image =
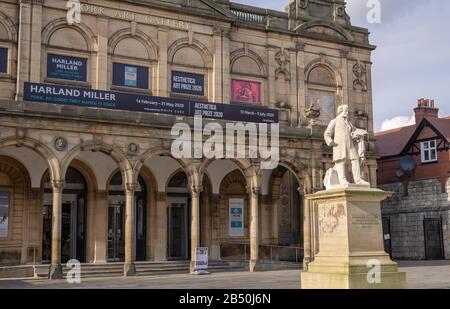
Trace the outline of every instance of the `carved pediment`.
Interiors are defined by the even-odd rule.
[[[325,37],[330,38],[349,41],[353,41],[352,36],[344,29],[338,25],[332,22],[318,21],[320,22],[312,22],[304,23],[298,26],[295,30],[298,33],[307,33]]]

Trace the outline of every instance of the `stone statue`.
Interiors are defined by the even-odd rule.
[[[354,181],[357,185],[361,185],[370,187],[370,184],[362,179],[361,167],[365,160],[365,137],[368,136],[368,132],[364,130],[356,128],[348,119],[349,113],[349,109],[348,105],[341,105],[338,109],[338,115],[335,119],[331,121],[325,133],[324,137],[327,145],[333,148],[333,160],[335,165],[332,169],[328,170],[325,179],[325,185],[328,190],[334,187],[348,187],[350,184],[346,176],[346,168],[349,161],[351,162]]]

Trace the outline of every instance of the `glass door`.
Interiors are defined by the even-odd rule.
[[[189,259],[189,225],[189,213],[188,202],[187,198],[170,198],[168,208],[168,258],[174,260],[184,260]]]
[[[108,211],[108,257],[109,261],[116,262],[123,261],[125,256],[125,233],[124,229],[125,225],[125,203],[123,200],[119,199],[110,198],[110,201]]]

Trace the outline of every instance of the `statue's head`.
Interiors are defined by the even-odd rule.
[[[347,118],[348,117],[349,109],[348,105],[344,105],[346,104],[339,106],[338,111],[339,116],[341,116],[345,118]]]

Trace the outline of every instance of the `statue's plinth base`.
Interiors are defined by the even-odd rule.
[[[350,186],[350,187],[319,192],[306,197],[313,203],[315,245],[319,250],[313,262],[309,264],[308,271],[302,274],[301,280],[303,289],[394,289],[405,288],[406,282],[406,274],[398,272],[398,265],[390,259],[384,250],[380,202],[391,195],[391,193],[359,186]]]

